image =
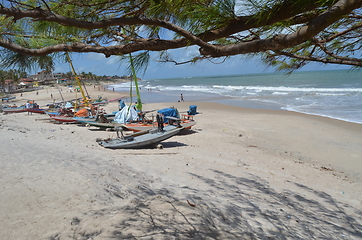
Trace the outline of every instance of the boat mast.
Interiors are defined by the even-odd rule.
[[[132,71],[133,79],[135,83],[135,85],[137,96],[137,101],[136,108],[142,112],[142,103],[139,90],[138,84],[138,80],[135,69],[133,59],[131,53],[129,55],[131,67]]]
[[[68,53],[66,51],[66,56],[69,63],[74,76],[78,86],[80,89],[85,105],[87,106],[89,105],[87,97],[86,97],[82,87],[81,82],[77,74],[76,73],[76,72],[72,63],[72,61]]]

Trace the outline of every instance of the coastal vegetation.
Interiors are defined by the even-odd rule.
[[[6,79],[10,79],[16,83],[18,83],[21,78],[26,78],[30,76],[27,72],[18,70],[16,69],[11,69],[9,70],[0,70],[0,85],[2,82],[3,84]],[[93,81],[106,81],[110,79],[129,78],[129,76],[120,76],[116,75],[112,76],[102,75],[104,76],[99,76],[91,72],[85,73],[87,72],[81,72],[80,74],[79,72],[79,77],[85,79]],[[60,73],[62,78],[72,79],[74,77],[73,73],[71,71],[64,73]]]
[[[267,64],[275,66],[280,70],[292,71],[301,67],[310,62],[345,65],[357,68],[362,66],[361,52],[362,0],[262,0],[246,0],[242,1],[228,0],[177,0],[173,1],[155,0],[136,1],[132,0],[114,0],[72,1],[68,0],[50,1],[21,1],[7,0],[0,7],[0,17],[3,24],[0,28],[1,64],[8,66],[17,66],[20,70],[36,66],[48,70],[53,68],[55,59],[66,62],[65,53],[100,53],[106,57],[117,56],[124,60],[128,54],[134,53],[135,66],[147,66],[150,59],[165,63],[170,62],[177,64],[194,63],[204,60],[212,61],[216,60],[223,61],[227,58],[235,55],[258,56]],[[174,59],[170,50],[198,45],[199,50],[197,54],[186,59]]]
[[[15,69],[11,69],[9,70],[0,70],[0,96],[3,96],[10,92],[21,92],[25,90],[29,91],[38,89],[37,85],[52,85],[56,83],[66,86],[67,85],[73,85],[77,84],[75,80],[74,74],[72,72],[60,73],[54,74],[50,72],[48,75],[51,79],[41,79],[44,80],[49,80],[47,81],[39,81],[39,78],[34,79],[35,75],[30,75],[26,72]],[[86,73],[82,72],[77,75],[84,85],[99,84],[103,84],[111,82],[126,81],[133,79],[133,76],[117,76],[119,75],[110,76],[102,75],[104,76],[99,76],[90,72]],[[4,90],[7,89],[7,91]]]

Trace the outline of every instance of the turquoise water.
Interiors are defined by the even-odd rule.
[[[288,75],[281,73],[250,74],[244,75],[213,76],[199,77],[144,80],[139,82],[143,102],[177,102],[180,98],[180,94],[183,94],[185,101],[209,101],[218,102],[231,105],[254,108],[269,109],[280,109],[328,117],[362,124],[362,72],[342,70],[326,71],[298,72]],[[115,91],[128,92],[130,87],[130,83],[122,83],[124,84],[111,85],[110,88],[115,88]]]

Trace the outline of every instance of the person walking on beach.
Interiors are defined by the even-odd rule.
[[[180,98],[181,102],[184,102],[183,94],[181,94]]]

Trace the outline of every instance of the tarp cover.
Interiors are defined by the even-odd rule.
[[[190,105],[189,108],[190,109],[186,112],[190,115],[196,115],[197,113],[197,106],[195,105]]]
[[[164,117],[164,123],[168,122],[167,116],[176,117],[176,118],[180,118],[180,115],[177,109],[175,108],[163,108],[165,109],[158,110],[158,113],[162,114]]]
[[[65,108],[72,108],[73,107],[72,103],[68,102],[67,102],[65,106]]]
[[[85,108],[82,109],[75,113],[75,116],[80,117],[84,117],[89,116],[89,113],[87,109]]]
[[[126,105],[123,100],[119,100],[119,110],[122,110]]]
[[[136,111],[133,107],[132,107],[127,106],[123,107],[121,111],[117,112],[115,116],[114,121],[120,123],[124,123],[134,121],[136,121],[138,117],[138,115]]]

